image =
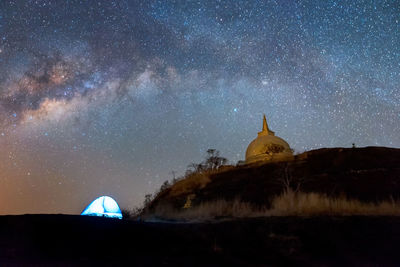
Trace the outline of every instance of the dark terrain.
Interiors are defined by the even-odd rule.
[[[115,265],[128,264],[134,266],[320,266],[400,266],[400,217],[351,216],[273,217],[238,219],[217,218],[212,222],[193,223],[128,221],[95,217],[64,215],[23,215],[19,216],[0,216],[0,265],[43,264],[56,265]],[[361,148],[338,148],[314,150],[296,156],[293,161],[234,167],[224,167],[210,175],[202,185],[197,179],[182,180],[160,192],[146,210],[150,214],[159,205],[168,205],[181,210],[189,195],[194,195],[193,206],[205,201],[240,199],[255,205],[268,206],[273,197],[282,193],[285,188],[282,179],[290,181],[290,186],[303,192],[317,192],[332,197],[344,196],[366,202],[376,203],[383,200],[398,200],[400,196],[400,149],[377,147]],[[148,216],[154,219],[158,216]]]
[[[282,194],[285,189],[284,179],[289,181],[292,189],[307,193],[312,192],[324,194],[332,198],[344,196],[351,199],[375,203],[384,200],[400,199],[400,149],[381,147],[367,147],[363,148],[326,148],[305,152],[295,156],[293,161],[269,163],[260,165],[248,165],[236,167],[225,167],[209,175],[210,181],[205,185],[192,185],[189,190],[174,190],[186,181],[181,181],[159,193],[149,207],[150,213],[159,206],[168,206],[181,210],[189,195],[195,196],[192,200],[193,207],[203,202],[223,199],[228,201],[236,199],[259,206],[268,207],[275,196]]]
[[[188,224],[136,222],[96,217],[61,215],[21,215],[21,216],[0,216],[0,265],[42,264],[55,265],[86,265],[90,263],[96,265],[113,265],[128,264],[134,266],[283,266],[291,265],[302,266],[372,266],[378,264],[388,266],[400,265],[400,255],[397,250],[400,239],[400,217],[390,217],[276,217],[245,219],[212,223]]]

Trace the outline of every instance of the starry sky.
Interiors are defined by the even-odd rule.
[[[333,1],[264,1],[256,0],[182,1],[125,0],[117,1],[53,0],[19,1],[0,1],[0,214],[43,213],[60,213],[79,214],[96,196],[109,195],[115,198],[122,208],[131,208],[142,203],[145,195],[158,189],[164,181],[183,174],[188,164],[202,160],[208,148],[215,148],[233,164],[244,159],[245,150],[262,126],[262,113],[266,114],[270,128],[287,141],[296,152],[324,147],[377,146],[400,147],[400,4],[397,0]]]

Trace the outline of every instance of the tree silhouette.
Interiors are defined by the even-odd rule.
[[[227,163],[227,159],[223,157],[220,157],[220,153],[218,150],[214,149],[208,149],[207,152],[207,157],[205,161],[206,170],[207,169],[214,170]]]
[[[218,150],[214,149],[209,149],[208,148],[206,157],[204,161],[200,163],[192,163],[188,165],[188,170],[186,171],[186,175],[188,175],[192,173],[197,173],[210,170],[215,170],[222,166],[223,165],[224,165],[229,161],[225,158],[220,156],[220,152]]]
[[[277,144],[273,144],[273,143],[267,146],[266,152],[269,153],[278,153],[283,152],[285,148],[281,145]]]
[[[161,192],[170,187],[171,186],[168,180],[167,180],[161,185],[160,189],[160,193]]]

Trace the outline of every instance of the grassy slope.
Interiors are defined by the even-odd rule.
[[[181,209],[190,197],[193,206],[206,202],[225,200],[231,201],[236,199],[259,206],[264,206],[268,207],[275,196],[282,194],[285,188],[285,180],[290,182],[290,186],[295,189],[299,186],[301,191],[306,193],[313,192],[324,194],[330,197],[338,197],[345,196],[350,198],[367,202],[376,202],[384,200],[400,198],[400,149],[377,147],[367,147],[365,148],[336,148],[313,150],[296,156],[294,161],[237,167],[190,177],[177,183],[170,188],[160,193],[150,206],[150,212],[158,208],[167,206],[170,208]]]

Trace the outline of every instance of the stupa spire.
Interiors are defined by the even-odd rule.
[[[261,130],[265,131],[268,131],[269,130],[268,127],[265,114],[263,116],[263,129]]]
[[[274,132],[269,129],[266,118],[265,113],[263,116],[263,126],[262,131],[257,134],[259,135],[274,135]]]

